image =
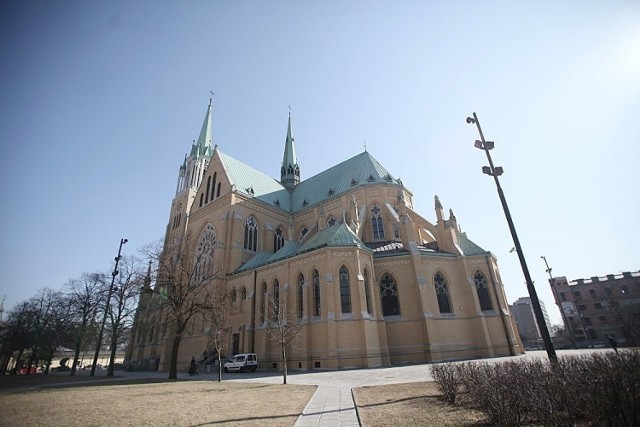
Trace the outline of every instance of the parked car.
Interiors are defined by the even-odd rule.
[[[244,354],[238,354],[233,356],[229,361],[225,362],[223,366],[225,372],[229,372],[234,371],[243,372],[248,371],[255,372],[258,365],[258,361],[256,353],[246,353]]]

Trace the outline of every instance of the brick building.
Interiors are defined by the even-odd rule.
[[[587,279],[578,279],[568,282],[566,277],[555,277],[550,280],[555,300],[560,309],[565,326],[572,337],[578,345],[591,345],[606,344],[608,335],[613,335],[620,345],[638,345],[640,341],[640,271],[617,274],[612,274],[602,277],[595,276]]]

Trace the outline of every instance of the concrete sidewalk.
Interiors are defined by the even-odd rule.
[[[296,427],[327,426],[344,426],[359,427],[360,423],[356,413],[356,409],[350,386],[334,386],[320,385],[298,419],[295,424]]]

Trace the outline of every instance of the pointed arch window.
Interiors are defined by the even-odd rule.
[[[474,281],[480,305],[481,311],[489,311],[493,310],[491,298],[489,292],[487,281],[485,276],[479,271],[474,274]]]
[[[280,289],[279,282],[276,278],[274,281],[273,288],[273,319],[274,321],[278,321],[280,317]]]
[[[380,281],[380,289],[383,313],[383,316],[395,316],[400,315],[400,308],[396,282],[393,276],[389,274],[384,274]]]
[[[284,245],[285,240],[284,238],[284,234],[283,230],[281,226],[278,226],[275,231],[274,236],[274,250],[273,248],[274,253],[281,249]]]
[[[330,227],[334,226],[336,224],[336,220],[335,217],[332,216],[331,215],[327,221],[327,226]]]
[[[265,322],[266,300],[267,296],[267,287],[266,283],[263,282],[261,296],[262,296],[260,310],[260,322],[263,323]]]
[[[247,294],[246,287],[242,286],[240,291],[241,297],[242,300],[246,300],[247,296]]]
[[[297,315],[300,320],[303,316],[304,312],[304,298],[303,294],[304,290],[304,277],[302,273],[301,272],[298,276],[297,297]]]
[[[214,193],[216,185],[217,176],[217,172],[214,172],[213,177],[212,184],[210,192],[210,200],[213,201],[214,199]],[[209,191],[209,189],[207,186],[207,191]]]
[[[434,275],[434,282],[437,299],[440,313],[452,313],[451,308],[448,289],[446,281],[443,275],[439,272]]]
[[[203,192],[200,196],[199,207],[202,207],[204,202],[204,194]]]
[[[304,225],[300,231],[300,235],[299,240],[302,241],[304,240],[307,235],[309,231],[309,229],[305,226]]]
[[[320,283],[319,274],[317,270],[313,270],[313,290],[314,312],[314,316],[321,316],[321,302],[320,287]]]
[[[237,292],[235,288],[231,290],[231,302],[234,303],[236,302],[237,298]]]
[[[216,197],[219,197],[221,192],[221,183],[218,183],[217,186]]]
[[[254,217],[250,216],[250,217],[246,219],[245,223],[244,242],[244,249],[252,251],[257,251],[257,236],[258,232],[257,223]]]
[[[211,185],[211,176],[209,176],[207,180],[207,183],[205,195],[205,204],[209,202],[209,198]]]
[[[365,296],[366,306],[366,310],[368,314],[371,314],[370,290],[369,273],[368,269],[366,267],[363,274],[364,280],[364,286]]]
[[[384,239],[385,237],[384,231],[383,218],[381,210],[378,205],[374,204],[371,209],[371,216],[373,236],[374,240]]]
[[[351,313],[350,285],[349,277],[349,273],[346,267],[342,266],[339,271],[340,296],[341,298],[341,309],[342,313]]]

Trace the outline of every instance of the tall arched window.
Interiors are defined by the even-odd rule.
[[[266,306],[267,300],[266,302],[267,296],[267,287],[266,283],[263,282],[262,287],[262,293],[261,291],[262,297],[261,301],[260,316],[260,322],[263,323],[265,322],[265,316]]]
[[[380,207],[374,204],[371,209],[371,220],[372,224],[373,238],[377,240],[385,238],[384,231],[383,218]]]
[[[242,286],[240,291],[241,297],[242,300],[246,300],[247,296],[247,294],[246,287]]]
[[[474,276],[474,280],[479,301],[481,310],[484,311],[489,311],[493,309],[490,295],[486,278],[480,271],[477,271]]]
[[[317,270],[313,270],[313,292],[314,312],[314,316],[321,316],[321,302],[320,287],[320,283],[319,274]]]
[[[307,235],[309,231],[307,227],[305,226],[304,225],[300,231],[299,240],[302,241],[303,241],[306,236]]]
[[[217,186],[216,197],[219,197],[221,192],[221,183],[218,183]]]
[[[274,235],[274,250],[273,248],[274,253],[276,252],[284,246],[285,239],[284,238],[284,234],[281,226],[277,226]]]
[[[384,274],[380,281],[380,289],[382,304],[383,316],[389,316],[400,315],[399,296],[398,298],[397,287],[394,277],[389,274]]]
[[[276,279],[274,280],[273,289],[273,318],[274,322],[279,320],[280,310],[280,304],[279,293],[280,289],[278,280]]]
[[[231,290],[231,302],[234,303],[236,302],[237,298],[237,292],[235,288]]]
[[[334,226],[336,224],[336,220],[335,217],[332,216],[331,215],[327,221],[327,226],[330,227]]]
[[[304,277],[302,273],[300,273],[298,277],[297,296],[297,309],[298,317],[300,320],[303,316],[304,312],[304,298],[303,294],[304,290]]]
[[[366,267],[363,274],[364,280],[364,286],[366,305],[366,309],[368,314],[371,314],[370,293],[369,271]]]
[[[205,204],[208,203],[209,199],[210,190],[211,184],[211,176],[209,176],[207,180],[206,192],[204,193],[206,194],[205,199]]]
[[[258,232],[257,227],[257,223],[254,217],[251,216],[245,220],[244,245],[244,249],[252,251],[257,251],[257,236]]]
[[[449,294],[446,281],[443,275],[439,272],[434,275],[434,282],[439,308],[440,313],[451,313],[451,307],[449,298]]]
[[[214,199],[214,193],[216,185],[217,176],[217,172],[215,172],[214,171],[212,184],[210,192],[210,200],[213,201]],[[209,191],[209,189],[207,186],[207,191]]]
[[[341,309],[342,313],[351,313],[350,285],[349,278],[349,273],[346,267],[342,266],[339,271],[340,296],[341,298]]]

